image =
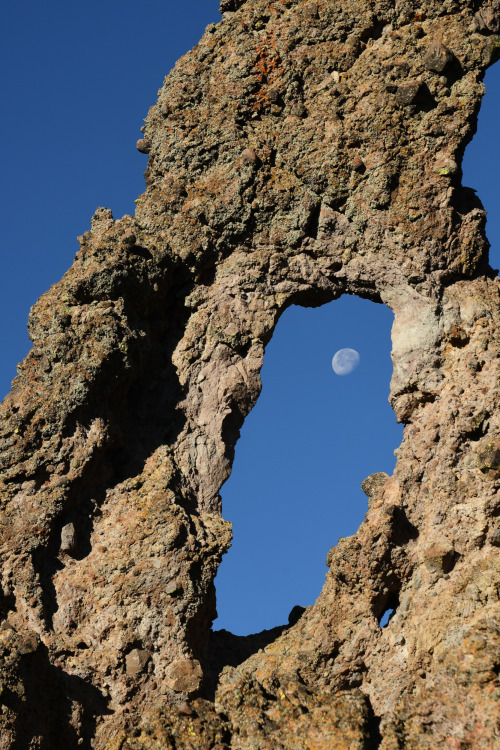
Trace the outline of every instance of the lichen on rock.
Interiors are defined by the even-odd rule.
[[[28,323],[33,346],[1,407],[2,590],[0,747],[190,748],[414,748],[498,746],[500,636],[499,495],[499,283],[489,265],[483,206],[471,190],[461,186],[461,158],[475,130],[486,68],[499,57],[500,4],[495,0],[424,0],[420,3],[317,0],[223,1],[224,16],[169,73],[149,114],[138,149],[149,155],[145,189],[134,215],[115,220],[108,209],[97,209],[71,268],[33,307]],[[363,483],[371,503],[359,531],[330,549],[325,584],[317,602],[279,628],[244,638],[210,631],[216,615],[214,577],[231,540],[231,526],[222,518],[219,491],[229,474],[240,427],[258,398],[264,349],[282,312],[291,304],[318,305],[352,293],[393,309],[391,404],[405,428],[393,476],[374,474]],[[378,625],[388,609],[394,612],[385,628]]]

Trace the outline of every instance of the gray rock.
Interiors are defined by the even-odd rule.
[[[77,542],[76,535],[76,531],[73,523],[69,523],[64,526],[61,531],[61,541],[60,550],[64,552],[70,552],[76,548]]]
[[[489,534],[488,540],[491,545],[500,547],[500,529],[496,529]]]

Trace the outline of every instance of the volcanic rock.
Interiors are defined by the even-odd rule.
[[[61,543],[60,547],[61,551],[71,551],[75,549],[76,545],[76,534],[75,527],[73,523],[69,523],[64,526],[61,531]]]
[[[498,538],[500,511],[500,349],[499,281],[489,266],[484,211],[478,197],[460,185],[462,155],[475,130],[486,68],[498,57],[500,6],[497,0],[401,1],[335,0],[223,0],[224,16],[171,71],[147,117],[139,149],[149,154],[145,188],[134,215],[115,220],[108,208],[97,208],[71,269],[32,307],[28,324],[33,346],[2,405],[0,422],[2,527],[0,747],[129,749],[372,748],[498,748],[500,629]],[[359,530],[330,549],[325,583],[318,600],[285,626],[244,638],[210,631],[216,614],[214,577],[231,540],[231,526],[222,517],[219,490],[229,475],[240,427],[259,396],[264,349],[281,314],[291,304],[318,306],[345,294],[356,294],[393,310],[391,404],[405,428],[392,477],[377,475],[364,485],[371,503]]]
[[[437,39],[432,41],[426,54],[424,60],[426,69],[432,71],[439,73],[443,73],[447,67],[453,60],[453,54],[444,44]]]

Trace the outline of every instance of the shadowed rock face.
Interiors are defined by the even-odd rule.
[[[2,406],[2,548],[0,748],[219,749],[499,748],[500,572],[499,284],[488,264],[484,209],[472,191],[461,186],[461,157],[475,129],[484,72],[499,50],[500,2],[471,0],[379,0],[224,0],[222,23],[209,27],[197,47],[176,63],[148,116],[139,149],[149,154],[145,193],[138,199],[136,216],[114,221],[110,211],[98,208],[70,271],[35,304],[28,323],[33,346]],[[230,525],[221,518],[219,490],[229,474],[240,426],[258,397],[264,349],[283,310],[292,303],[317,306],[347,293],[388,304],[394,313],[391,402],[405,430],[393,477],[378,473],[364,483],[370,507],[359,531],[330,550],[325,585],[315,605],[294,615],[289,626],[245,638],[210,631],[216,608],[213,579],[231,538]],[[395,611],[383,630],[378,622],[388,608]]]

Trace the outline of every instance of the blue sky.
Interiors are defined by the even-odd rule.
[[[395,461],[393,453],[403,435],[388,401],[391,372],[390,336],[393,314],[386,306],[346,296],[320,308],[289,308],[281,318],[266,352],[262,374],[263,389],[257,404],[246,420],[237,447],[233,472],[222,491],[224,516],[233,522],[234,545],[224,559],[217,580],[219,621],[214,624],[242,635],[286,622],[293,605],[312,605],[324,581],[326,554],[339,537],[354,534],[367,509],[367,499],[359,486],[365,477],[379,470],[391,474]],[[361,354],[360,366],[348,376],[335,375],[330,362],[338,348],[354,348]]]
[[[143,191],[146,157],[134,149],[143,120],[167,72],[184,52],[197,43],[206,25],[220,19],[217,0],[193,0],[187,5],[170,2],[91,0],[82,5],[50,0],[44,3],[31,1],[7,4],[3,10],[0,51],[3,156],[1,173],[2,209],[0,299],[0,398],[9,391],[16,365],[30,349],[25,325],[31,304],[70,267],[77,247],[76,237],[87,229],[96,206],[110,207],[117,218],[134,211],[134,199]],[[224,515],[234,523],[235,540],[217,579],[219,619],[215,624],[241,634],[283,623],[294,604],[311,605],[320,590],[325,572],[324,557],[337,538],[355,532],[367,507],[359,484],[371,471],[391,471],[401,431],[387,402],[390,376],[390,310],[365,301],[345,298],[319,309],[290,309],[285,313],[266,352],[261,399],[245,423],[237,448],[234,472],[222,490]],[[492,266],[500,266],[500,216],[498,210],[500,71],[500,65],[487,73],[487,94],[481,111],[478,135],[466,150],[464,183],[476,189],[489,212],[488,235],[493,246]],[[344,379],[334,375],[329,362],[340,347],[354,347],[361,353],[361,366]]]

